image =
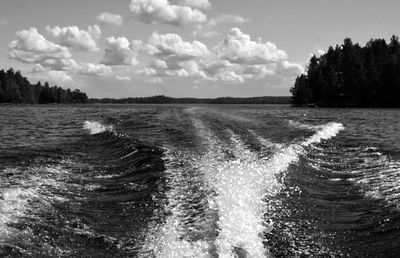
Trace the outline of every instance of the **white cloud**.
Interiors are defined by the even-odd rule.
[[[167,63],[163,60],[158,59],[154,59],[150,61],[150,63],[149,67],[154,67],[156,69],[166,69],[168,68]]]
[[[242,32],[237,28],[232,28],[229,32],[226,38],[220,45],[215,48],[215,52],[218,54],[220,59],[225,59],[233,63],[246,64],[263,64],[282,61],[287,59],[287,54],[283,50],[279,50],[276,45],[270,42],[263,43],[259,41],[252,41],[250,36]]]
[[[50,68],[54,70],[70,70],[77,66],[77,63],[73,60],[68,48],[59,45],[47,40],[40,34],[38,32],[36,28],[29,28],[31,29],[18,31],[16,33],[16,39],[9,44],[10,53],[9,54],[10,58],[14,59],[23,63],[40,64],[41,66]]]
[[[207,38],[213,37],[219,35],[219,33],[215,30],[215,26],[221,23],[231,23],[242,24],[250,21],[247,19],[237,15],[225,14],[223,14],[215,18],[211,18],[206,24],[201,24],[195,27],[197,28],[192,32],[192,36],[199,36]]]
[[[281,63],[280,63],[282,67],[284,72],[288,74],[294,75],[298,75],[299,74],[304,73],[304,67],[296,63],[292,63],[286,60]]]
[[[290,80],[295,76],[303,72],[303,67],[298,64],[287,61],[287,55],[284,51],[279,49],[272,42],[253,41],[249,35],[245,34],[238,29],[231,29],[226,38],[215,47],[210,49],[204,44],[199,41],[184,41],[178,34],[160,34],[155,31],[146,44],[146,51],[149,61],[148,65],[136,73],[154,78],[175,77],[189,78],[198,81],[206,80],[211,81],[222,81],[230,83],[242,83],[248,80],[259,80],[267,78],[270,81],[277,81]]]
[[[36,64],[32,69],[30,72],[31,73],[33,78],[39,80],[43,81],[47,81],[52,84],[61,85],[74,81],[72,77],[70,76],[68,72],[62,71],[58,71],[50,70],[49,68],[45,68],[40,65],[41,64]]]
[[[141,70],[141,73],[151,76],[164,77],[188,77],[196,79],[207,79],[207,75],[202,69],[200,62],[203,58],[211,54],[206,45],[199,41],[195,40],[191,42],[185,41],[177,34],[159,34],[158,32],[154,32],[148,41],[147,46],[146,44],[147,53],[151,59],[150,63],[146,68]]]
[[[220,80],[227,82],[236,83],[242,83],[244,82],[244,78],[240,75],[236,73],[233,71],[223,71],[220,73],[218,73],[216,77]]]
[[[188,6],[198,8],[207,9],[211,8],[211,4],[210,4],[209,0],[172,0],[171,2],[174,4],[185,6]]]
[[[70,47],[75,50],[82,51],[98,51],[99,49],[95,41],[95,40],[101,37],[101,31],[98,25],[92,25],[94,26],[89,26],[87,31],[81,30],[76,26],[70,26],[61,28],[61,27],[56,26],[52,28],[49,26],[46,27],[46,31],[48,35],[52,36],[58,43],[64,46]]]
[[[39,64],[35,64],[31,71],[33,73],[39,73],[47,70],[49,70],[45,68]]]
[[[36,28],[31,27],[30,29],[26,30],[17,31],[16,34],[17,40],[13,41],[9,44],[9,47],[17,50],[34,52],[45,53],[59,53],[66,56],[66,55],[70,56],[67,48],[63,47],[45,39],[41,34],[39,34]]]
[[[49,78],[49,81],[67,82],[70,81],[72,73],[77,73],[89,75],[108,75],[112,73],[111,67],[101,64],[78,62],[73,59],[71,54],[65,46],[62,46],[48,40],[39,33],[36,28],[29,28],[31,29],[18,31],[16,33],[16,39],[9,44],[10,53],[9,54],[10,58],[14,59],[20,62],[25,63],[34,64],[34,68],[30,72],[40,74],[44,77]]]
[[[175,5],[171,4],[166,0],[131,0],[129,7],[132,15],[140,20],[145,23],[160,23],[169,24],[177,26],[182,26],[190,24],[203,24],[207,22],[207,17],[204,13],[197,9],[194,9],[189,6]],[[193,0],[188,2],[194,2]]]
[[[138,64],[136,57],[142,45],[142,41],[134,41],[131,43],[124,37],[120,37],[116,38],[112,37],[107,38],[106,47],[104,53],[103,60],[100,62],[107,65],[134,65]]]
[[[220,23],[233,23],[242,24],[250,21],[249,20],[238,15],[224,14],[222,14],[216,18],[210,19],[211,20],[207,23],[211,26],[214,26]]]
[[[197,60],[189,60],[187,61],[181,62],[180,61],[179,66],[183,68],[191,78],[198,79],[208,79],[208,77],[204,70],[203,69],[202,64]]]
[[[62,84],[73,81],[72,77],[69,75],[64,71],[55,71],[51,70],[49,71],[48,72],[48,80],[53,82],[57,82]]]
[[[120,81],[131,81],[132,80],[130,76],[125,76],[117,75],[115,78]]]
[[[148,76],[152,76],[157,75],[157,70],[153,68],[149,67],[145,67],[144,69],[139,71],[139,74],[144,74]]]
[[[192,36],[200,36],[205,38],[209,38],[214,37],[220,35],[217,31],[206,31],[204,32],[199,30],[199,31],[196,30],[192,32]]]
[[[123,22],[123,19],[121,15],[113,14],[108,12],[104,12],[102,13],[96,17],[96,20],[103,24],[110,24],[120,26],[122,26]]]
[[[189,77],[189,73],[184,69],[180,68],[182,69],[174,70],[168,70],[164,73],[166,73],[166,75],[173,77]]]
[[[150,38],[147,45],[148,54],[152,55],[157,56],[161,58],[170,57],[177,60],[187,60],[207,55],[209,52],[207,46],[199,41],[193,40],[195,41],[189,42],[183,41],[179,35],[175,34],[159,34],[158,32],[154,32]]]
[[[108,75],[112,73],[112,68],[103,64],[84,63],[81,63],[79,69],[76,71],[82,74],[91,75],[99,75],[103,76]]]
[[[275,64],[270,64],[268,65],[249,65],[242,68],[244,68],[242,73],[245,78],[252,79],[261,79],[266,77],[267,76],[271,76],[275,75],[277,69],[277,65]]]

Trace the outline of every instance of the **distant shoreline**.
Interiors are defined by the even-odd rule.
[[[122,98],[118,99],[110,98],[90,98],[88,102],[91,103],[96,104],[291,104],[291,96],[272,96],[250,97],[230,97],[208,98],[175,98],[162,95],[158,95],[160,96],[142,97]]]

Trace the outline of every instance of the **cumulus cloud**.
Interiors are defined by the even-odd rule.
[[[34,65],[31,72],[41,74],[49,79],[49,81],[61,81],[65,82],[70,81],[71,75],[73,73],[77,73],[89,75],[108,75],[112,73],[112,68],[104,64],[98,64],[79,62],[75,61],[72,56],[67,47],[59,45],[46,39],[45,37],[38,32],[36,28],[29,28],[31,29],[18,31],[16,33],[16,40],[9,43],[9,57],[20,62]]]
[[[9,44],[9,48],[17,50],[24,51],[44,53],[53,53],[58,54],[65,57],[70,56],[67,48],[63,47],[45,39],[36,29],[31,27],[30,29],[26,30],[17,31],[16,34],[17,40],[13,41]]]
[[[276,45],[270,42],[263,43],[259,41],[252,41],[250,36],[243,33],[239,28],[234,28],[229,31],[227,36],[224,41],[220,45],[216,47],[215,51],[217,52],[221,59],[225,59],[231,62],[236,63],[245,63],[260,64],[283,61],[283,60],[287,59],[287,54],[283,50],[279,50]]]
[[[124,37],[117,37],[119,38],[112,37],[107,38],[106,47],[104,53],[103,60],[100,62],[107,65],[134,65],[138,64],[136,57],[142,45],[142,41],[135,40],[131,43]]]
[[[223,14],[219,16],[218,17],[209,19],[209,20],[206,24],[202,24],[195,27],[197,28],[192,32],[192,36],[199,36],[207,38],[213,37],[219,35],[219,33],[215,30],[215,26],[221,23],[231,23],[242,24],[248,22],[249,22],[249,20],[238,15],[224,14]]]
[[[284,51],[277,48],[275,44],[268,42],[263,43],[261,40],[253,41],[250,36],[235,28],[230,30],[225,39],[214,47],[210,49],[204,44],[199,41],[184,41],[179,35],[173,34],[160,34],[155,31],[146,44],[147,53],[150,59],[149,64],[137,73],[152,77],[176,77],[191,78],[197,80],[222,81],[232,83],[242,83],[247,80],[254,79],[259,80],[267,77],[272,78],[290,78],[303,72],[303,67],[299,64],[288,62],[287,55]]]
[[[233,23],[242,24],[250,21],[249,20],[238,15],[224,14],[222,14],[216,18],[210,19],[211,20],[207,23],[211,26],[214,26],[220,23]]]
[[[92,25],[94,26],[89,26],[87,31],[79,29],[77,26],[70,26],[61,28],[61,27],[56,26],[52,28],[49,26],[46,27],[47,34],[54,38],[56,42],[63,46],[70,47],[75,50],[82,51],[98,51],[99,49],[95,41],[95,40],[101,37],[101,31],[98,25]]]
[[[120,81],[131,81],[131,77],[129,76],[124,76],[119,75],[115,76],[116,79]]]
[[[62,84],[73,81],[72,77],[69,75],[64,71],[55,71],[52,70],[48,71],[48,77],[47,77],[49,81],[61,83]]]
[[[149,54],[157,56],[161,58],[170,57],[177,60],[187,60],[208,55],[209,51],[206,45],[199,41],[193,40],[195,41],[189,42],[183,41],[179,35],[175,34],[159,34],[158,32],[154,32],[150,38],[147,45],[147,50]]]
[[[108,75],[112,73],[112,68],[103,64],[84,63],[81,63],[79,69],[76,71],[79,73],[89,75]]]
[[[166,0],[131,0],[129,7],[133,17],[137,18],[143,22],[148,24],[153,23],[158,23],[169,24],[177,26],[183,26],[189,24],[204,24],[207,20],[207,16],[201,11],[188,6],[177,5],[171,4]],[[189,2],[203,2],[201,1],[186,1]]]
[[[226,82],[237,83],[242,83],[244,82],[244,78],[240,75],[233,71],[225,70],[227,71],[223,71],[217,74],[216,77],[218,79]]]
[[[185,6],[188,6],[198,8],[207,9],[211,8],[211,4],[210,4],[209,0],[172,0],[171,2],[174,4]]]
[[[102,13],[96,17],[96,20],[103,24],[110,24],[120,26],[124,25],[123,24],[123,19],[121,15],[113,14],[108,12],[104,12]]]
[[[286,73],[292,75],[297,75],[303,73],[304,73],[304,67],[299,64],[295,63],[291,63],[291,62],[284,60],[286,61],[281,62],[280,64],[285,72]]]
[[[147,76],[160,77],[182,77],[186,78],[188,77],[198,79],[207,79],[207,75],[202,69],[200,62],[202,59],[211,54],[206,45],[199,41],[184,41],[178,34],[159,34],[158,32],[154,32],[146,44],[146,52],[151,60],[148,65],[148,66],[138,72]]]
[[[217,31],[206,31],[196,30],[192,32],[192,36],[198,36],[206,38],[210,38],[220,35]]]
[[[156,69],[151,67],[146,67],[142,69],[137,71],[136,73],[142,75],[150,76],[154,76],[158,75],[158,73]]]
[[[31,77],[38,80],[47,81],[54,84],[61,85],[74,81],[72,77],[70,76],[69,72],[63,71],[57,71],[51,70],[40,65],[41,64],[37,64],[31,69],[30,73],[33,75]]]
[[[68,48],[61,46],[46,39],[38,32],[36,28],[29,28],[31,29],[18,31],[16,33],[16,39],[9,44],[10,53],[9,54],[10,58],[14,59],[23,63],[40,64],[41,66],[50,68],[54,70],[70,70],[77,66],[77,63],[73,60]]]
[[[155,59],[150,61],[150,67],[154,67],[156,69],[167,69],[168,67],[166,61],[164,61],[159,59]]]

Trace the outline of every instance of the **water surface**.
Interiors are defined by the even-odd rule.
[[[0,255],[8,257],[398,257],[400,253],[400,142],[400,113],[394,109],[306,109],[275,105],[117,105],[51,105],[45,106],[0,106]]]

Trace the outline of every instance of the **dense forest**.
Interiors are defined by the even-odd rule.
[[[290,104],[290,97],[273,97],[275,96],[240,98],[229,97],[211,98],[174,98],[166,96],[160,95],[159,96],[145,97],[128,98],[116,99],[107,98],[99,99],[90,99],[90,103],[104,103],[127,104],[136,104],[134,103],[143,104]]]
[[[24,77],[23,77],[19,71],[15,72],[11,67],[8,71],[0,70],[0,103],[13,103],[17,104],[21,103],[36,104],[59,103],[87,103],[88,99],[87,95],[77,89],[72,91],[69,89],[66,90],[62,88],[55,86],[50,87],[46,81],[43,86],[40,81],[39,83],[33,85]]]
[[[392,36],[388,45],[384,39],[371,39],[363,48],[358,44],[354,44],[350,38],[346,38],[341,46],[329,47],[328,51],[319,57],[313,56],[310,60],[306,74],[300,75],[296,80],[294,87],[291,88],[292,98],[292,104],[297,105],[327,106],[382,107],[400,107],[400,45],[398,36]]]

